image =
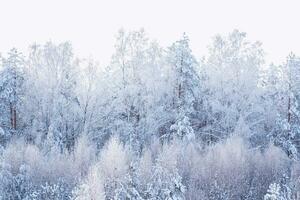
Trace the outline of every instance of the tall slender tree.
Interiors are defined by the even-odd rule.
[[[18,106],[22,103],[23,93],[23,85],[25,78],[24,63],[25,65],[24,56],[14,48],[9,51],[7,57],[3,59],[2,64],[3,62],[3,69],[0,73],[0,98],[5,104],[6,111],[2,112],[8,114],[9,118],[10,124],[9,128],[15,133],[20,126],[18,122],[19,116],[18,114],[20,109]],[[9,124],[4,121],[3,123],[7,126]]]

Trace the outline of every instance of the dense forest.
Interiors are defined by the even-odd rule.
[[[79,58],[73,54],[72,45],[68,42],[57,44],[51,42],[31,45],[26,55],[14,48],[1,56],[0,69],[0,200],[100,200],[104,199],[127,200],[198,200],[258,200],[295,200],[300,198],[300,58],[291,53],[284,62],[279,65],[265,63],[265,53],[260,42],[248,40],[245,33],[235,30],[231,34],[214,36],[208,48],[208,55],[197,59],[193,54],[186,33],[168,47],[163,47],[154,40],[150,39],[142,28],[141,30],[128,32],[121,29],[116,36],[115,49],[108,66],[101,66],[96,60]]]

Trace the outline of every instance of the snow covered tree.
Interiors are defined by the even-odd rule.
[[[60,179],[57,183],[50,184],[47,182],[31,193],[29,198],[28,199],[36,200],[43,199],[55,200],[59,199],[64,200],[71,200],[71,193],[70,189],[66,183],[64,183],[64,181]]]
[[[144,199],[143,196],[143,191],[140,191],[139,189],[140,180],[138,180],[136,168],[134,164],[132,163],[129,168],[129,171],[127,175],[125,176],[124,181],[119,183],[119,187],[116,189],[114,198],[115,200],[122,199],[142,200]]]
[[[269,188],[266,195],[264,196],[264,200],[291,200],[291,198],[289,194],[289,191],[285,192],[282,189],[280,185],[281,184],[273,183],[269,186]]]
[[[76,139],[78,137],[80,129],[80,123],[79,102],[76,93],[77,81],[77,73],[78,67],[73,57],[72,48],[70,43],[62,43],[58,45],[49,42],[43,46],[35,45],[32,46],[29,60],[31,82],[26,86],[28,92],[26,102],[25,100],[27,112],[33,114],[28,116],[28,121],[31,122],[31,128],[33,129],[27,131],[35,134],[31,138],[43,141],[47,138],[52,138],[53,142],[57,144],[61,149],[61,151],[68,150],[72,150]]]
[[[175,42],[169,48],[167,56],[167,60],[171,66],[174,74],[174,93],[173,100],[174,108],[176,108],[178,113],[183,112],[189,115],[190,110],[193,106],[196,100],[197,90],[197,86],[199,86],[199,78],[197,70],[198,64],[195,58],[192,54],[192,52],[189,46],[189,38],[184,34],[181,40]]]
[[[159,199],[164,200],[162,199],[175,200],[182,200],[184,199],[185,187],[182,183],[182,179],[178,173],[176,172],[170,172],[157,164],[154,169],[153,174],[153,178],[151,183],[146,194],[147,198],[152,198]]]
[[[139,31],[128,32],[120,31],[117,37],[116,46],[116,51],[112,58],[112,60],[108,70],[109,78],[115,80],[109,87],[111,88],[109,99],[111,104],[108,107],[110,115],[109,117],[113,122],[114,126],[111,127],[111,131],[119,134],[122,141],[126,141],[133,150],[134,148],[136,153],[141,153],[143,144],[147,141],[149,141],[154,132],[155,131],[145,129],[148,127],[155,127],[154,123],[158,114],[155,107],[162,96],[160,95],[164,90],[157,89],[162,80],[161,65],[161,48],[155,43],[149,41],[143,29]]]
[[[185,125],[188,125],[185,130],[189,130],[187,134],[193,132],[193,124],[190,124],[189,119],[190,118],[195,116],[197,105],[201,99],[199,101],[200,81],[198,69],[198,63],[193,55],[191,50],[189,46],[189,39],[185,33],[182,38],[174,43],[170,46],[167,52],[166,59],[171,71],[169,78],[171,82],[172,91],[171,102],[170,108],[166,107],[167,111],[172,112],[174,116],[174,119],[171,119],[171,130],[164,134],[169,138],[170,138],[169,134],[173,134],[174,130]],[[185,134],[181,130],[181,134]],[[183,138],[183,135],[178,136]],[[194,119],[191,120],[195,121]]]
[[[13,133],[17,131],[17,128],[21,128],[21,124],[18,121],[19,117],[20,107],[22,103],[23,93],[24,93],[23,88],[23,84],[25,79],[25,75],[24,64],[25,64],[24,57],[21,53],[16,50],[18,49],[11,49],[8,53],[7,58],[3,58],[3,68],[0,72],[0,98],[3,103],[0,106],[0,110],[1,108],[3,114],[0,119],[2,126],[9,130]]]
[[[10,166],[3,163],[1,167],[1,171],[0,174],[1,178],[0,189],[1,193],[0,197],[1,199],[16,200],[20,200],[27,199],[31,196],[30,195],[33,190],[33,186],[29,176],[28,166],[24,165],[21,165],[19,170],[17,174],[15,175],[13,174],[11,169]]]
[[[148,185],[145,198],[148,199],[158,199],[181,200],[186,199],[184,195],[187,187],[183,185],[182,181],[182,177],[179,175],[177,167],[178,151],[175,144],[165,144],[160,154],[157,158],[152,170],[152,175],[150,183]]]
[[[103,183],[101,183],[101,179],[95,177],[97,177],[97,176],[89,174],[87,182],[82,183],[77,187],[74,189],[72,197],[73,195],[74,200],[103,200],[105,199],[105,195],[103,187]]]
[[[114,195],[115,197],[116,192],[120,186],[124,181],[125,178],[128,173],[130,156],[128,155],[126,150],[116,137],[112,137],[108,142],[102,151],[100,157],[98,164],[96,164],[96,168],[97,172],[95,173],[99,173],[103,181],[105,194],[106,198],[113,199]]]
[[[298,158],[300,132],[299,121],[300,117],[299,108],[299,96],[298,98],[300,79],[299,74],[300,59],[295,56],[296,55],[291,54],[284,65],[274,67],[273,65],[269,70],[269,79],[267,82],[267,89],[268,93],[266,96],[270,99],[267,103],[267,105],[272,105],[272,110],[267,110],[268,113],[274,113],[274,117],[275,124],[271,124],[269,135],[272,141],[277,145],[283,148],[284,150],[291,158],[296,159]]]
[[[300,98],[299,94],[300,88],[300,58],[296,57],[295,55],[291,54],[288,58],[287,62],[288,84],[288,95],[287,116],[288,130],[286,138],[288,143],[291,143],[287,149],[287,152],[290,157],[297,158],[298,154],[297,152],[299,147],[300,131],[300,115],[299,106]]]
[[[258,86],[260,81],[260,72],[264,63],[263,56],[263,51],[261,47],[261,43],[257,42],[252,43],[247,41],[245,33],[235,30],[226,37],[216,36],[213,43],[209,49],[209,55],[205,62],[205,74],[207,75],[207,79],[206,83],[209,91],[208,102],[210,106],[210,113],[206,127],[201,130],[210,135],[215,139],[220,137],[223,138],[232,133],[244,134],[248,137],[252,137],[259,136],[252,133],[263,131],[263,121],[261,113],[263,113],[263,107],[259,104],[260,96],[260,90]],[[239,129],[238,123],[242,123],[248,127],[249,127],[250,133],[244,133]],[[257,138],[256,141],[261,140]]]
[[[189,119],[187,116],[182,117],[184,118],[178,119],[178,121],[170,127],[171,132],[171,136],[175,137],[174,136],[184,140],[188,142],[190,141],[194,141],[195,140],[195,136],[194,131],[190,124]]]

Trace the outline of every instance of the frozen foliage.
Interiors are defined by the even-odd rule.
[[[116,36],[115,51],[108,66],[101,66],[96,60],[76,58],[69,42],[59,43],[33,44],[26,55],[14,49],[1,56],[0,67],[0,200],[33,200],[37,199],[88,200],[114,199],[119,200],[155,200],[212,199],[229,200],[242,199],[246,200],[263,199],[295,200],[300,198],[300,169],[299,165],[300,137],[300,58],[291,53],[281,65],[269,64],[264,63],[264,52],[260,42],[252,42],[248,40],[245,33],[235,30],[226,36],[215,36],[209,50],[208,56],[198,60],[192,53],[189,37],[185,34],[168,47],[162,47],[155,41],[148,38],[146,32],[143,29],[129,32],[121,29]]]
[[[2,199],[97,199],[177,199],[214,199],[262,199],[272,183],[283,181],[283,174],[289,173],[289,159],[279,148],[272,146],[268,147],[264,152],[248,148],[243,139],[234,137],[210,147],[205,151],[192,143],[186,144],[177,139],[168,144],[154,144],[145,149],[143,155],[137,156],[114,137],[109,140],[95,160],[88,164],[89,168],[84,170],[76,166],[78,155],[72,159],[70,168],[66,157],[62,162],[59,154],[39,155],[39,150],[32,146],[24,147],[22,143],[15,143],[16,148],[4,150],[2,158],[6,160],[1,167],[1,188]],[[17,149],[21,149],[26,155],[18,155]],[[299,170],[299,166],[293,169],[293,173]],[[85,149],[90,148],[86,143]],[[50,164],[55,161],[56,165]],[[32,157],[38,159],[33,161]],[[286,182],[287,185],[293,182]],[[280,190],[283,192],[289,190]],[[11,156],[13,152],[15,156]],[[290,194],[294,193],[290,190]]]
[[[73,194],[74,199],[79,200],[91,200],[89,199],[98,200],[104,200],[105,198],[104,187],[102,177],[101,177],[97,167],[96,166],[91,168],[87,176],[84,181],[83,180],[81,184],[74,189]]]
[[[189,119],[189,118],[185,116],[181,119],[180,119],[174,124],[170,127],[171,133],[171,134],[176,136],[182,139],[182,138],[187,141],[191,141],[195,139],[194,131],[190,124]]]
[[[269,187],[269,188],[266,195],[264,196],[264,200],[288,200],[293,199],[290,196],[290,191],[288,187],[287,190],[287,191],[282,190],[281,186],[280,185],[276,183],[272,183]]]

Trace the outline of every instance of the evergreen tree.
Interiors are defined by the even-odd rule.
[[[172,82],[172,87],[173,92],[172,97],[172,103],[171,107],[175,117],[172,124],[170,128],[170,134],[172,135],[175,129],[180,130],[177,128],[187,125],[186,128],[188,130],[189,134],[193,132],[193,124],[190,125],[189,118],[195,116],[198,101],[199,93],[200,89],[199,88],[200,80],[198,71],[198,63],[193,55],[191,50],[189,46],[189,39],[185,33],[182,38],[171,45],[168,50],[166,58],[169,65],[170,65],[172,78],[170,78]],[[178,137],[183,137],[184,131],[180,131]],[[170,138],[167,133],[166,137]]]
[[[11,131],[11,133],[16,133],[22,125],[19,121],[20,117],[19,113],[20,113],[23,96],[24,95],[23,86],[25,79],[25,74],[24,65],[25,63],[23,55],[15,49],[11,49],[11,50],[8,54],[7,58],[3,58],[3,68],[0,74],[0,98],[3,103],[1,104],[0,108],[3,114],[0,119],[3,123],[2,127],[6,128],[6,129]]]

